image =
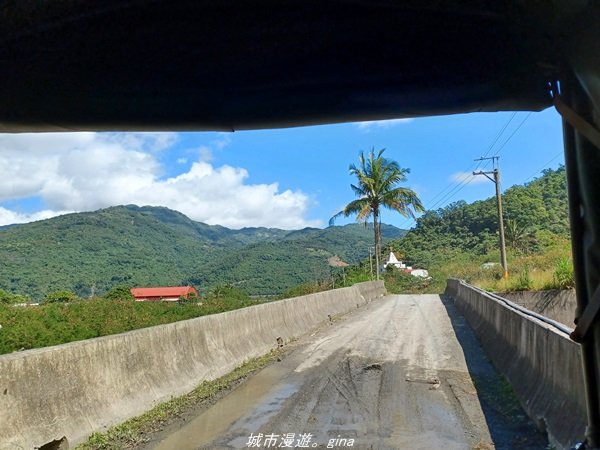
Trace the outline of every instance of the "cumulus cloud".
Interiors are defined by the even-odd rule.
[[[11,175],[0,178],[0,201],[14,200],[36,197],[41,198],[47,209],[26,214],[0,207],[0,225],[43,219],[66,212],[87,211],[120,204],[164,206],[180,211],[195,220],[235,228],[250,226],[262,226],[292,229],[322,225],[304,218],[311,204],[309,197],[299,190],[280,191],[278,183],[252,184],[248,182],[249,175],[246,169],[227,165],[216,167],[210,163],[210,148],[221,149],[230,142],[230,136],[221,136],[198,154],[188,170],[168,178],[160,178],[163,169],[155,153],[166,151],[178,138],[175,133],[57,133],[55,134],[0,135],[0,172]]]
[[[473,172],[456,172],[449,177],[450,181],[455,182],[461,183],[466,182],[466,184],[476,184],[485,183],[488,179],[482,175],[478,175],[476,176],[471,173]]]
[[[357,122],[353,124],[360,130],[364,132],[368,132],[379,129],[388,129],[392,127],[396,126],[400,124],[406,124],[411,122],[415,119],[409,118],[405,118],[401,119],[395,119],[385,120],[371,121]]]
[[[58,211],[44,210],[33,213],[21,213],[9,210],[0,206],[0,226],[5,225],[12,224],[25,223],[40,220],[46,219],[71,212],[72,211]]]
[[[167,132],[131,132],[127,133],[106,133],[105,137],[107,140],[115,142],[129,149],[136,150],[154,152],[159,152],[167,149],[173,145],[177,139],[177,133]]]

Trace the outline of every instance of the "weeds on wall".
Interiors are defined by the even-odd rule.
[[[553,277],[554,287],[556,289],[569,289],[575,287],[574,274],[574,270],[572,262],[567,258],[559,258],[555,266]]]
[[[516,279],[513,283],[510,290],[515,291],[527,291],[533,289],[534,284],[529,271],[529,267],[525,266],[521,272],[518,275]]]

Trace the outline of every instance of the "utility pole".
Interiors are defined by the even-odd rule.
[[[498,156],[493,156],[491,157],[482,157],[474,161],[492,160],[493,164],[493,171],[483,172],[484,171],[473,172],[473,175],[483,175],[495,183],[497,203],[497,208],[499,227],[501,262],[503,269],[503,278],[508,279],[508,270],[506,256],[504,229],[502,203],[500,185],[500,174],[499,169]],[[488,175],[493,173],[493,179]]]
[[[371,280],[373,280],[373,263],[372,259],[373,253],[373,247],[369,246],[369,254],[370,266],[370,270]]]

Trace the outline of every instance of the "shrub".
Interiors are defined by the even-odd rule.
[[[21,295],[11,293],[0,289],[0,304],[11,305],[13,304],[26,303],[30,300],[29,298]]]
[[[553,277],[555,288],[560,289],[567,289],[575,287],[574,275],[574,271],[572,263],[569,259],[564,257],[558,259],[555,266]]]
[[[57,291],[47,294],[44,301],[46,303],[64,303],[74,301],[79,299],[76,294],[70,291],[66,290],[60,290],[62,291]]]
[[[284,299],[297,297],[307,295],[328,289],[323,287],[317,283],[305,283],[293,287],[287,290],[281,294],[276,297],[279,299]]]
[[[2,327],[0,334],[0,354],[7,353],[17,350],[35,348],[109,335],[146,327],[168,323],[231,310],[255,304],[256,303],[239,293],[237,298],[222,297],[216,301],[207,301],[201,306],[188,303],[178,304],[171,302],[137,302],[128,300],[116,299],[109,301],[103,298],[96,298],[68,303],[55,302],[45,303],[37,307],[18,308],[0,307],[0,323]]]
[[[408,293],[418,293],[422,292],[428,288],[431,282],[431,279],[424,279],[410,274],[394,268],[385,272],[383,277],[386,288],[391,294]]]
[[[517,278],[515,283],[510,286],[510,290],[519,291],[525,291],[533,289],[533,280],[531,279],[528,266],[525,266],[523,270],[519,274]]]
[[[134,300],[134,298],[130,291],[130,288],[126,286],[120,285],[121,286],[116,286],[104,295],[104,298],[108,300]]]

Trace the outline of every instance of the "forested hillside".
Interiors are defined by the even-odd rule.
[[[428,268],[436,280],[436,291],[442,290],[447,276],[468,278],[472,281],[491,279],[491,288],[501,289],[515,287],[520,275],[523,281],[517,288],[529,286],[528,279],[540,276],[544,283],[549,284],[556,264],[568,264],[563,261],[569,258],[569,228],[565,170],[560,166],[557,170],[545,170],[542,176],[524,185],[516,185],[507,189],[502,196],[504,209],[505,231],[511,277],[509,285],[502,285],[489,277],[499,274],[479,269],[483,262],[499,262],[499,247],[496,196],[469,204],[459,201],[437,210],[429,210],[417,220],[416,226],[407,233],[405,237],[391,244],[400,255],[416,265]]]
[[[430,210],[418,219],[415,227],[400,241],[395,243],[410,259],[426,264],[439,257],[441,253],[467,253],[483,255],[498,248],[498,228],[496,198],[491,197],[487,199],[469,204],[463,201],[458,201],[438,210]],[[542,176],[525,185],[515,185],[502,193],[507,245],[512,248],[523,253],[534,252],[539,248],[540,242],[552,235],[568,237],[569,229],[565,171],[563,166],[556,170],[545,170]]]
[[[213,259],[190,277],[190,283],[200,286],[227,283],[233,284],[255,295],[266,295],[280,293],[296,285],[309,282],[315,283],[329,278],[331,270],[328,264],[328,259],[336,254],[346,262],[353,264],[357,263],[368,255],[368,248],[373,245],[372,229],[356,224],[339,227],[331,227],[324,229],[307,229],[292,232],[282,240],[256,243]],[[383,225],[382,230],[386,240],[402,236],[403,232],[393,226]]]
[[[166,208],[129,205],[108,208],[94,212],[71,214],[28,224],[0,228],[0,289],[40,299],[50,292],[66,289],[85,297],[103,294],[116,285],[176,285],[192,283],[202,290],[223,282],[239,285],[251,294],[278,294],[297,284],[311,281],[328,274],[327,259],[336,254],[350,263],[356,262],[368,255],[368,246],[372,244],[372,230],[356,224],[346,226],[292,231],[262,228],[248,228],[237,230],[195,222],[178,212]],[[390,239],[402,236],[404,232],[394,227],[385,227],[384,236]]]

